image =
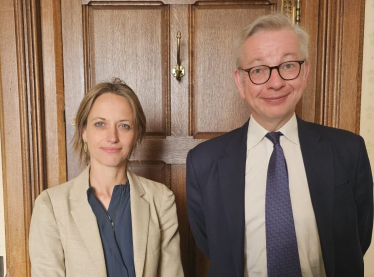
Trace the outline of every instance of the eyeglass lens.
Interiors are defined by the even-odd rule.
[[[267,82],[267,81],[270,77],[271,72],[273,68],[277,69],[280,76],[285,80],[291,80],[297,78],[300,72],[301,65],[299,62],[295,61],[289,61],[291,62],[286,62],[281,64],[277,67],[273,67],[271,68],[267,66],[260,66],[254,67],[248,72],[249,76],[253,83],[257,84],[261,84]]]

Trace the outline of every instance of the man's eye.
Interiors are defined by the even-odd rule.
[[[283,69],[290,70],[294,68],[295,67],[294,64],[290,63],[287,63],[283,65]]]
[[[263,72],[262,68],[257,68],[252,70],[252,74],[262,74]]]

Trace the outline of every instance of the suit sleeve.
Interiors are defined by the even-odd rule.
[[[159,265],[158,272],[158,277],[169,277],[167,276],[183,277],[184,275],[181,261],[180,244],[180,240],[178,228],[178,221],[174,193],[165,186],[163,186],[163,198],[162,202],[160,215],[161,239],[161,252]]]
[[[53,208],[47,191],[45,191],[36,199],[31,221],[29,239],[29,251],[31,263],[31,274],[33,277],[48,276],[60,277],[65,276],[65,271],[64,254],[56,219],[54,215]]]
[[[360,150],[359,159],[357,165],[356,181],[355,194],[355,200],[357,209],[358,221],[359,235],[362,252],[364,255],[370,245],[372,236],[373,222],[373,179],[369,160],[364,141],[360,136]]]
[[[202,197],[199,184],[196,175],[193,162],[191,150],[187,156],[187,160],[186,165],[187,169],[186,184],[187,196],[187,200],[188,216],[191,228],[196,242],[199,248],[204,254],[205,256],[209,258],[209,252],[208,241],[206,231],[206,227],[204,211]]]

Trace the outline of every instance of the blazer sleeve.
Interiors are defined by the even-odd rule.
[[[29,239],[29,252],[31,263],[31,276],[39,277],[42,276],[49,276],[60,277],[65,276],[65,272],[64,253],[60,237],[60,235],[56,219],[54,215],[53,208],[50,198],[47,191],[44,191],[36,200],[31,220]]]
[[[194,167],[192,156],[192,152],[190,151],[187,156],[187,160],[186,165],[187,169],[186,178],[187,202],[188,216],[191,228],[196,242],[199,248],[204,254],[206,257],[210,258],[209,253],[208,241],[207,237],[204,211],[202,197],[201,193],[200,188]]]
[[[357,209],[358,223],[358,228],[361,247],[363,255],[366,252],[370,245],[372,236],[373,222],[373,179],[369,160],[364,141],[362,137],[360,137],[360,150],[359,157],[357,165],[356,182],[355,191],[355,200]]]
[[[159,265],[158,272],[158,277],[169,277],[167,276],[183,277],[184,275],[182,266],[181,262],[180,243],[180,239],[178,229],[178,221],[175,201],[175,197],[172,191],[163,185],[163,198],[161,206],[160,214],[161,242],[161,249]]]

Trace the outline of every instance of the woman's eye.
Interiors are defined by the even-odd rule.
[[[127,124],[120,124],[120,128],[126,129],[130,129],[131,127]]]
[[[96,122],[94,125],[97,127],[103,127],[104,125],[104,123],[102,122]]]

